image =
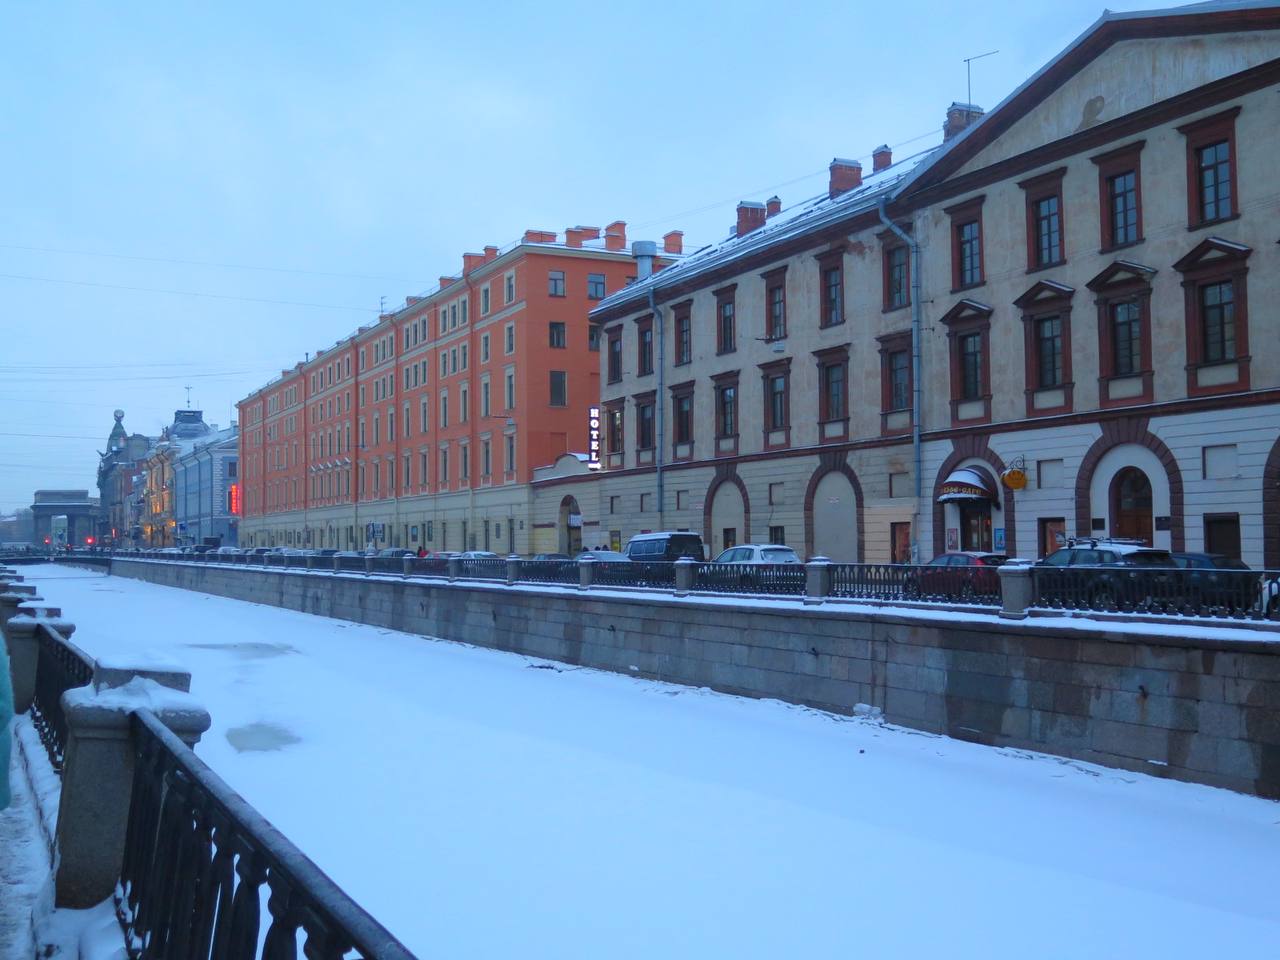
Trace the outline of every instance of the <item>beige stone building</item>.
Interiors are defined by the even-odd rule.
[[[1280,359],[1278,208],[1276,90],[1280,80],[1280,6],[1226,1],[1147,13],[1107,14],[991,112],[953,103],[942,146],[894,164],[887,147],[876,150],[870,171],[837,159],[826,195],[784,211],[779,201],[741,204],[732,237],[618,292],[591,311],[601,330],[602,470],[556,469],[534,482],[535,541],[552,550],[573,517],[585,539],[618,545],[640,530],[689,529],[700,532],[713,553],[734,542],[779,541],[839,560],[888,561],[958,549],[993,549],[1023,556],[1044,555],[1066,534],[1130,536],[1173,549],[1235,554],[1254,566],[1280,566]]]

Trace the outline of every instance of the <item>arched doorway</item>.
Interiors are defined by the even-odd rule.
[[[1113,535],[1119,538],[1138,540],[1149,546],[1153,543],[1153,498],[1151,482],[1145,472],[1135,467],[1127,467],[1115,473],[1110,486],[1110,501]]]
[[[742,542],[746,542],[750,535],[746,522],[746,507],[743,494],[737,482],[730,480],[718,484],[711,496],[709,539],[707,545],[708,551],[713,557],[723,550]]]
[[[832,470],[822,475],[814,488],[811,503],[813,522],[813,554],[839,562],[857,562],[859,558],[858,543],[860,532],[858,528],[858,496],[848,476],[839,470]]]
[[[999,510],[999,489],[991,473],[984,467],[970,463],[949,471],[939,488],[937,500],[942,505],[946,531],[946,551],[978,551],[985,552],[1008,549],[1005,542],[997,543],[993,510]]]
[[[561,502],[559,514],[559,552],[564,553],[571,557],[576,556],[582,549],[582,516],[580,508],[575,498],[567,495]]]

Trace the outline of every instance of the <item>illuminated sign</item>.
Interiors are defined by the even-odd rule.
[[[599,406],[591,406],[589,410],[589,419],[588,424],[589,428],[588,459],[587,463],[589,469],[596,470],[600,469],[600,410]]]
[[[229,487],[229,495],[230,513],[238,516],[241,512],[241,503],[240,488],[238,484],[231,484]]]

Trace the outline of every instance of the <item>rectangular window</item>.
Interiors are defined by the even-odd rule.
[[[456,328],[458,324],[458,303],[455,302],[449,305],[449,313],[450,329]]]
[[[459,419],[459,423],[464,423],[468,422],[469,416],[469,390],[465,382],[460,388]]]
[[[373,421],[373,444],[375,447],[379,445],[381,440],[380,433],[380,418],[378,414],[374,414]]]
[[[592,352],[599,352],[600,346],[600,329],[596,324],[591,324],[588,328],[588,349]]]
[[[651,322],[641,325],[638,331],[638,376],[653,374],[653,332]]]
[[[843,274],[842,267],[839,263],[829,266],[824,266],[821,271],[822,287],[822,303],[821,326],[826,327],[838,325],[844,323],[843,306]]]
[[[490,286],[487,284],[481,288],[481,308],[482,316],[487,316],[491,310],[490,295]]]
[[[737,384],[730,384],[716,388],[717,438],[736,437],[738,430],[737,401]]]
[[[775,272],[766,276],[766,337],[770,340],[784,339],[787,335],[786,318],[785,273]]]
[[[717,352],[722,354],[736,351],[736,336],[735,303],[733,292],[717,293]]]
[[[1035,225],[1035,266],[1042,267],[1057,264],[1063,261],[1060,198],[1057,194],[1043,197],[1035,201],[1034,215]]]
[[[1115,376],[1127,376],[1141,372],[1142,362],[1141,347],[1142,337],[1140,304],[1136,301],[1122,301],[1110,304],[1111,333],[1113,356],[1113,371]]]
[[[691,443],[693,439],[693,394],[684,394],[673,398],[674,418],[674,434],[675,442],[679,444]]]
[[[447,486],[449,479],[449,450],[447,447],[440,450],[438,459],[439,467],[439,483],[443,486]]]
[[[910,389],[910,355],[908,350],[897,350],[889,352],[887,361],[889,372],[889,388],[890,411],[897,411],[909,409],[911,404]]]
[[[788,410],[788,378],[786,374],[772,374],[767,379],[769,430],[776,430],[784,429],[789,425]]]
[[[450,350],[450,373],[457,373],[459,368],[458,361],[458,348],[454,348]]]
[[[769,525],[769,543],[775,545],[784,546],[786,541],[785,532],[785,526],[779,525]]]
[[[482,477],[489,478],[492,473],[492,457],[491,444],[489,440],[481,440],[482,462]]]
[[[1035,318],[1035,326],[1037,358],[1038,389],[1057,387],[1062,384],[1063,377],[1062,327],[1060,316]]]
[[[488,380],[481,381],[481,416],[486,417],[490,416],[490,384]]]
[[[505,461],[505,469],[513,473],[517,470],[516,453],[516,438],[514,434],[509,434],[504,437],[506,454]]]
[[[420,404],[420,431],[425,434],[429,429],[429,406],[427,397],[422,397]]]
[[[507,325],[504,330],[504,350],[505,354],[509,355],[515,352],[515,325],[513,323]]]
[[[955,226],[957,247],[959,256],[958,287],[976,286],[982,282],[981,234],[979,221],[973,220]]]
[[[846,414],[846,362],[824,363],[820,368],[821,395],[819,416],[822,421],[834,421],[844,419]]]
[[[608,408],[606,415],[606,439],[608,453],[615,454],[623,452],[624,446],[624,412],[622,406]]]
[[[487,333],[481,336],[480,344],[481,348],[481,362],[484,363],[488,362],[490,358],[490,335]]]
[[[516,294],[515,272],[513,271],[507,273],[504,277],[504,296],[505,304],[510,304],[514,302]]]
[[[1135,243],[1139,238],[1139,229],[1137,187],[1137,171],[1129,170],[1106,178],[1107,200],[1108,205],[1107,209],[1110,231],[1110,242],[1105,246],[1114,247]]]
[[[674,316],[675,338],[675,365],[682,365],[690,363],[692,359],[691,332],[691,316],[687,305],[683,310],[677,311]]]
[[[898,245],[887,249],[884,256],[885,284],[884,307],[888,310],[898,309],[909,305],[909,251],[906,246]]]
[[[1223,140],[1196,149],[1200,222],[1208,222],[1230,217],[1233,213],[1230,142]]]
[[[516,404],[515,389],[515,376],[514,371],[506,371],[504,381],[504,390],[505,408],[509,411],[515,408]]]
[[[1204,539],[1206,552],[1221,555],[1234,560],[1241,560],[1241,543],[1239,514],[1204,514]]]
[[[983,393],[982,348],[982,333],[971,333],[962,335],[959,339],[961,374],[961,400],[972,400],[981,398]]]
[[[445,351],[441,351],[440,356],[440,373],[441,377],[447,376],[449,372],[448,365],[448,356]]]
[[[589,273],[587,280],[587,285],[588,299],[595,300],[603,299],[606,294],[606,279],[604,274],[594,273]]]
[[[567,342],[566,333],[566,324],[563,322],[549,322],[549,346],[552,348],[562,349],[566,347]]]
[[[469,347],[467,343],[463,343],[460,347],[460,365],[462,370],[464,371],[468,369],[468,361]]]
[[[466,324],[468,321],[468,315],[469,299],[465,298],[460,301],[461,324]]]
[[[565,271],[556,270],[548,273],[548,294],[552,297],[565,297]]]
[[[449,426],[449,398],[447,390],[440,393],[439,404],[440,428],[446,428]]]
[[[636,403],[637,429],[637,448],[645,450],[654,448],[654,404],[650,401]]]
[[[609,383],[615,383],[620,381],[622,377],[622,345],[621,330],[610,330],[607,336],[607,379]]]
[[[419,473],[419,479],[420,485],[424,487],[428,484],[429,470],[428,454],[425,450],[420,452]]]
[[[554,407],[563,407],[567,405],[567,373],[563,371],[550,371],[550,405]]]
[[[1203,342],[1203,362],[1212,363],[1234,360],[1236,355],[1233,281],[1205,284],[1200,289]]]

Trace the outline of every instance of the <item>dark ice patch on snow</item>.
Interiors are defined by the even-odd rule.
[[[277,724],[265,722],[258,722],[226,730],[225,736],[231,746],[238,752],[257,752],[276,751],[301,742],[301,738],[288,729]]]
[[[192,648],[216,650],[225,650],[240,659],[249,660],[264,659],[296,653],[296,648],[284,643],[250,642],[234,642],[222,644],[198,643],[185,645]]]

